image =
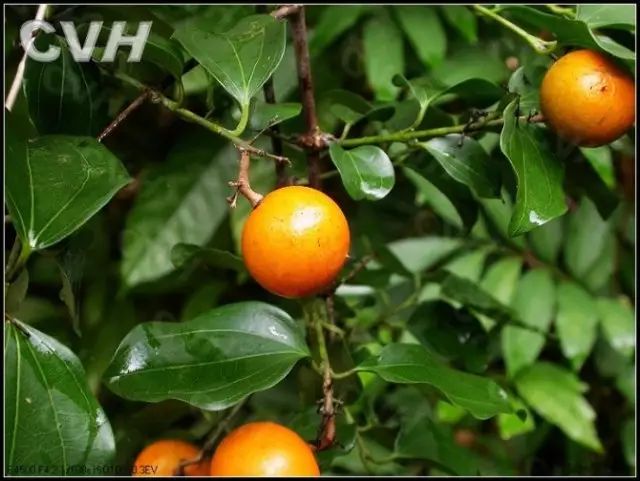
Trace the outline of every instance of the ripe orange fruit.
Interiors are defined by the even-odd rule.
[[[241,245],[245,265],[252,276],[262,287],[275,294],[289,298],[296,298],[314,295],[330,287],[346,260],[350,244],[349,224],[339,206],[327,195],[317,190],[302,186],[288,186],[273,191],[264,197],[249,216],[243,229]]]
[[[558,135],[578,145],[594,147],[609,143],[621,136],[633,125],[635,116],[635,88],[634,81],[628,73],[603,54],[588,50],[578,50],[567,54],[554,63],[546,73],[541,85],[540,96],[541,109],[546,121]]]
[[[132,473],[133,476],[174,476],[176,473],[181,461],[193,459],[198,456],[200,449],[193,444],[179,440],[161,440],[153,443],[144,448],[139,454],[135,461]],[[208,459],[185,467],[184,472],[185,476],[208,476]]]
[[[320,472],[316,459],[309,445],[295,432],[283,426],[270,422],[252,422],[239,427],[226,436],[218,446],[212,458],[210,472],[210,476],[319,476]]]

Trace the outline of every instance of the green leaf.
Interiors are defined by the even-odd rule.
[[[528,367],[519,374],[515,380],[518,391],[524,400],[540,415],[549,422],[557,426],[571,439],[597,452],[602,452],[603,448],[598,438],[594,423],[596,414],[592,408],[581,394],[586,390],[586,386],[572,373],[552,364],[544,362],[539,362]]]
[[[604,145],[604,146],[592,148],[584,147],[579,147],[580,151],[598,174],[607,187],[614,189],[616,182],[613,161],[612,148],[608,145]]]
[[[455,424],[462,420],[467,413],[467,411],[463,409],[458,406],[451,404],[445,401],[439,400],[436,404],[436,414],[438,421],[448,424]]]
[[[477,141],[471,138],[465,138],[461,144],[459,135],[451,134],[445,137],[435,138],[427,142],[418,144],[431,154],[447,172],[455,180],[470,187],[478,196],[486,198],[500,198],[500,172]]]
[[[556,303],[556,292],[554,282],[549,272],[545,269],[535,269],[527,272],[521,277],[513,297],[512,306],[522,323],[545,332],[548,330],[555,313]],[[509,376],[513,377],[523,368],[535,362],[545,344],[545,337],[540,333],[516,326],[505,326],[502,332],[502,341],[503,355]]]
[[[363,146],[347,151],[335,143],[330,146],[329,152],[332,161],[339,171],[343,184],[349,195],[355,200],[378,200],[384,198],[391,190],[395,183],[395,174],[393,166],[387,154],[379,148],[374,146]]]
[[[553,33],[560,46],[582,47],[594,50],[602,50],[619,58],[630,61],[635,61],[635,53],[627,48],[606,37],[595,34],[584,21],[577,19],[569,19],[559,16],[545,13],[532,7],[519,5],[505,5],[502,9],[502,13],[508,13],[516,20]]]
[[[403,44],[401,33],[389,16],[379,15],[367,21],[363,28],[363,42],[365,74],[377,100],[390,101],[395,99],[399,90],[393,83],[393,76],[404,73],[405,67]]]
[[[205,410],[220,410],[233,405],[252,393],[270,388],[283,379],[299,359],[310,356],[303,336],[296,324],[286,312],[265,303],[249,301],[224,306],[209,311],[190,321],[179,323],[150,322],[138,325],[124,338],[105,374],[109,388],[117,394],[128,399],[150,402],[156,402],[168,399],[178,399]]]
[[[506,306],[510,305],[511,299],[521,273],[522,261],[520,257],[506,257],[496,262],[489,267],[479,284],[482,290],[490,295],[496,300]],[[479,313],[479,319],[487,331],[495,325],[495,320],[485,314]]]
[[[295,117],[299,115],[303,106],[299,103],[285,103],[271,104],[264,102],[256,102],[250,117],[249,125],[252,130],[260,132],[270,127]]]
[[[498,426],[500,434],[500,438],[504,440],[508,440],[516,436],[522,435],[535,429],[535,423],[532,415],[521,400],[512,396],[512,403],[514,411],[520,411],[525,413],[524,420],[519,414],[508,414],[502,413],[498,415]]]
[[[564,246],[564,257],[568,270],[575,278],[583,279],[601,255],[605,245],[610,228],[610,224],[602,220],[593,203],[588,198],[583,197],[577,210],[569,216],[568,229]]]
[[[635,321],[633,308],[629,305],[628,301],[604,298],[600,298],[596,302],[602,330],[606,338],[612,347],[626,358],[631,357],[635,350]]]
[[[478,45],[472,46],[467,46],[448,53],[446,57],[439,65],[432,69],[430,77],[447,86],[451,86],[462,82],[469,79],[480,78],[496,84],[500,84],[508,78],[509,72],[501,56],[492,51],[488,50],[486,45]]]
[[[365,5],[331,5],[325,7],[317,23],[311,32],[309,43],[310,56],[315,56],[319,54],[335,41],[341,35],[355,25],[360,18],[367,10]]]
[[[171,260],[175,267],[180,268],[194,261],[199,261],[213,268],[220,269],[227,269],[239,272],[246,272],[242,258],[230,252],[214,248],[203,248],[197,245],[180,243],[174,246],[171,251]]]
[[[428,237],[410,238],[406,238],[389,243],[388,248],[410,272],[420,272],[433,266],[456,251],[463,245],[461,239],[434,236]]]
[[[22,241],[29,245],[32,250],[40,250],[55,244],[79,228],[111,199],[120,188],[129,183],[130,179],[123,165],[113,154],[93,138],[56,135],[49,135],[29,142],[26,156],[23,144],[10,142],[8,146],[6,187],[7,191],[7,207]]]
[[[94,469],[112,462],[115,452],[115,442],[111,427],[101,407],[89,391],[82,366],[76,356],[66,347],[54,339],[31,327],[15,320],[15,324],[5,323],[5,413],[7,421],[5,436],[5,455],[8,466],[15,469],[21,466],[40,466],[47,470],[40,475],[54,476],[77,475],[79,465],[92,475]]]
[[[466,6],[456,5],[448,5],[444,6],[440,6],[440,10],[443,14],[445,19],[449,25],[460,33],[467,42],[474,44],[478,42],[477,31],[477,18]]]
[[[269,15],[253,15],[243,18],[232,28],[226,31],[220,31],[215,23],[206,19],[196,20],[178,28],[173,36],[203,67],[207,69],[225,89],[231,95],[243,106],[248,106],[251,98],[257,93],[277,68],[284,55],[286,44],[286,32],[285,23],[277,20]]]
[[[536,255],[542,260],[552,264],[555,264],[563,244],[564,238],[564,218],[557,218],[531,231],[527,235],[528,241]]]
[[[418,56],[427,68],[439,65],[443,60],[446,52],[447,42],[446,34],[434,7],[430,6],[397,6],[393,9],[396,14],[405,33]]]
[[[462,216],[467,212],[465,209],[459,210],[451,199],[442,192],[431,182],[428,179],[409,167],[402,167],[403,174],[415,185],[417,192],[417,200],[418,204],[426,203],[433,209],[435,213],[441,217],[447,222],[462,230],[466,227]],[[470,217],[466,224],[470,228],[469,224],[473,224],[478,215],[476,210],[476,216]]]
[[[519,107],[521,111],[527,114],[540,110],[539,87],[543,76],[547,69],[543,66],[539,66],[535,69],[528,69],[527,66],[521,66],[510,76],[507,88],[510,93],[514,93],[518,95]]]
[[[176,40],[157,34],[151,30],[146,41],[141,61],[151,63],[163,69],[177,79],[181,78],[186,61],[184,52]],[[107,25],[103,25],[98,39],[106,45],[106,41],[112,31],[111,27]],[[129,29],[125,29],[125,34],[130,35],[134,34],[131,27],[135,24],[128,24]],[[79,31],[84,31],[86,36],[86,28],[79,28]]]
[[[156,280],[175,270],[170,258],[171,249],[178,243],[204,245],[212,236],[228,212],[228,205],[225,199],[229,191],[226,182],[235,176],[237,154],[232,144],[219,148],[220,143],[213,142],[209,133],[197,128],[180,139],[170,152],[166,161],[142,179],[140,191],[126,221],[123,243],[123,259],[121,267],[121,275],[126,285],[132,287],[142,283]]]
[[[634,6],[630,4],[611,5],[579,4],[576,11],[576,19],[585,22],[591,29],[595,29],[603,27],[612,28],[627,28],[631,30],[635,30],[636,23],[635,18],[636,14],[636,10]]]
[[[545,131],[541,126],[525,122],[519,122],[517,118],[517,101],[512,101],[503,112],[504,124],[500,139],[501,150],[511,163],[517,178],[517,193],[514,211],[509,224],[509,235],[514,236],[527,232],[565,213],[567,209],[562,183],[563,179],[562,165],[555,156],[545,136]]]
[[[503,389],[490,379],[456,370],[441,363],[424,347],[416,344],[389,344],[378,355],[366,360],[358,366],[358,370],[374,372],[388,382],[414,384],[429,384],[442,391],[451,402],[467,410],[475,417],[479,419],[487,419],[501,412],[511,412],[507,394]]]
[[[42,62],[29,58],[26,62],[23,84],[31,118],[40,134],[68,134],[94,136],[106,126],[107,100],[106,92],[101,85],[99,72],[95,64],[84,62],[75,62],[64,40],[52,34],[37,36],[35,44],[39,50],[46,51],[50,45],[60,48],[60,56],[52,62]]]
[[[590,353],[597,338],[597,328],[598,320],[595,302],[589,293],[577,284],[570,282],[562,282],[558,287],[557,293],[558,299],[558,312],[556,318],[556,328],[563,354],[570,360],[574,370],[579,371]]]
[[[409,422],[403,423],[395,443],[395,454],[401,458],[422,459],[435,463],[454,475],[469,476],[479,475],[477,455],[466,449],[457,445],[454,440],[453,435],[450,429],[432,421],[427,414],[413,417]]]
[[[485,315],[495,320],[500,323],[506,323],[510,321],[515,317],[514,313],[509,307],[495,299],[492,295],[479,288],[477,284],[467,279],[462,278],[452,273],[445,272],[441,281],[441,291],[443,296],[477,312]]]

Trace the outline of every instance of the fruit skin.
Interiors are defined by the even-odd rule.
[[[239,427],[226,436],[218,446],[212,458],[210,476],[319,476],[320,472],[316,459],[309,445],[295,432],[281,425],[270,422],[252,422]]]
[[[252,276],[263,288],[282,297],[291,298],[307,297],[321,292],[331,286],[346,261],[350,245],[350,235],[348,223],[339,206],[327,195],[317,190],[302,186],[288,186],[273,191],[264,197],[248,217],[243,229],[241,245],[245,265]]]
[[[604,54],[588,50],[578,50],[566,54],[553,64],[547,72],[541,84],[540,95],[541,109],[546,121],[558,135],[578,145],[591,147],[600,146],[611,142],[621,136],[633,125],[635,116],[635,90],[634,79]]]
[[[183,441],[179,440],[166,439],[157,441],[145,447],[139,454],[135,461],[132,473],[133,476],[174,476],[181,461],[195,458],[199,454],[200,450],[196,445]],[[208,476],[209,470],[209,461],[207,460],[200,463],[190,465],[185,468],[184,472],[186,476]]]

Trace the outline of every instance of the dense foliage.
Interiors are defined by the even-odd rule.
[[[251,420],[276,420],[313,442],[334,422],[337,437],[317,452],[322,474],[455,475],[621,475],[635,473],[635,146],[633,129],[611,144],[595,148],[576,147],[556,136],[540,119],[538,87],[552,60],[577,47],[607,53],[632,75],[635,70],[635,7],[631,5],[529,6],[306,6],[306,35],[298,12],[279,18],[253,6],[58,6],[49,7],[46,16],[57,32],[37,35],[36,46],[59,45],[62,55],[48,64],[28,58],[18,99],[5,116],[5,259],[5,471],[14,474],[129,474],[137,453],[154,439],[177,438],[212,448],[226,430]],[[239,146],[251,150],[250,181],[253,189],[265,195],[279,183],[314,184],[338,202],[350,222],[351,251],[335,292],[298,302],[271,295],[251,280],[242,261],[239,236],[252,206],[227,183],[238,178]],[[100,62],[103,48],[97,48],[90,63],[74,62],[59,21],[85,25],[91,20],[105,21],[97,45],[104,47],[113,20],[154,21],[141,63],[128,63],[124,47],[113,62]],[[6,86],[11,85],[23,52],[19,42],[20,25],[35,16],[35,7],[12,6],[5,11]],[[309,105],[298,86],[300,51],[307,37],[318,131],[309,130]],[[105,130],[138,97],[137,105]],[[275,94],[276,103],[265,101],[265,88]],[[322,385],[328,372],[334,386]]]

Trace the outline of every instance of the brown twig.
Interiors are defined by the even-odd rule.
[[[250,157],[250,151],[242,147],[239,147],[240,156],[238,176],[236,181],[230,181],[228,185],[235,187],[236,191],[232,196],[227,198],[227,200],[232,208],[236,205],[238,194],[243,195],[250,203],[254,209],[263,199],[263,196],[251,188],[249,179]]]
[[[135,110],[142,105],[149,96],[150,92],[149,90],[143,90],[143,92],[116,117],[98,136],[97,139],[100,143],[107,136],[123,121]]]
[[[309,184],[315,188],[320,188],[320,150],[326,146],[326,142],[319,128],[316,111],[309,53],[304,6],[302,6],[290,18],[292,27],[294,48],[296,56],[298,78],[305,120],[307,128],[306,134],[300,137],[301,145],[307,149],[307,155]]]
[[[292,4],[290,5],[284,5],[271,12],[270,15],[277,19],[281,19],[288,16],[292,15],[298,12],[304,5],[298,4]]]

